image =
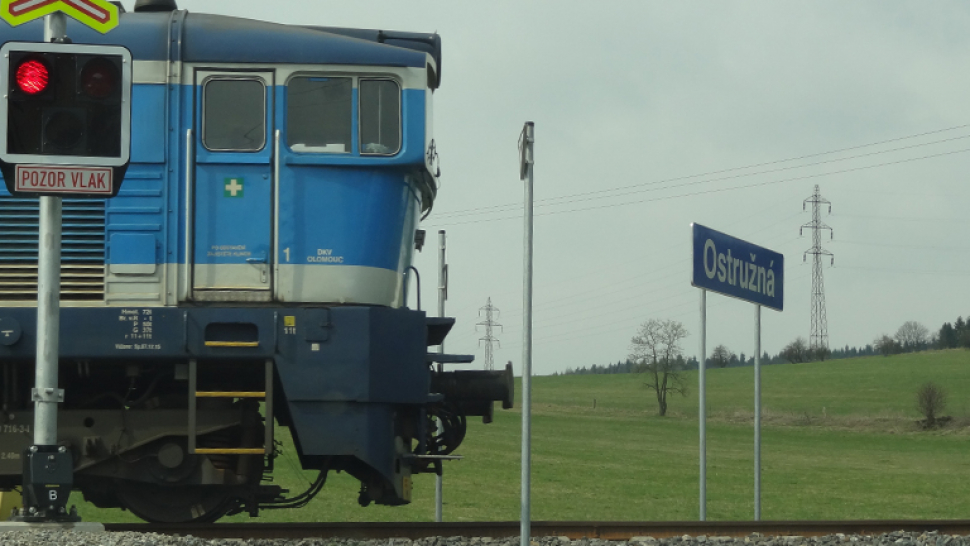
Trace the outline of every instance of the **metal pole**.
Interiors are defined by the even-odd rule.
[[[534,159],[533,154],[534,132],[534,122],[526,122],[523,129],[523,159],[526,177],[524,212],[524,262],[523,341],[522,398],[521,508],[520,537],[520,546],[530,546],[531,522],[530,508],[531,478],[531,401],[532,347],[532,296],[533,274],[533,179]]]
[[[34,445],[57,445],[58,362],[59,340],[59,306],[62,202],[60,197],[42,196],[40,200],[40,214],[38,280],[37,328],[35,383]]]
[[[438,317],[445,317],[445,301],[447,298],[447,268],[445,260],[446,238],[446,234],[444,230],[439,230],[439,255],[438,300]],[[437,474],[435,484],[435,522],[443,522],[443,475]],[[438,419],[437,424],[437,433],[442,435],[443,429],[442,422]],[[439,346],[438,352],[444,354],[444,341]],[[443,370],[443,364],[439,363],[437,368],[440,374]]]
[[[63,390],[58,389],[61,236],[62,232],[62,201],[60,197],[43,195],[39,199],[39,208],[36,343],[34,387],[31,396],[34,406],[34,442],[24,454],[22,482],[23,498],[23,511],[16,518],[24,518],[28,521],[52,521],[59,517],[69,521],[79,521],[75,514],[67,515],[66,506],[73,483],[73,475],[67,476],[60,469],[67,467],[73,470],[73,459],[65,446],[57,447],[57,419],[58,403],[63,401]],[[45,17],[44,42],[64,42],[66,26],[65,14],[58,12]]]
[[[700,308],[701,328],[700,337],[699,382],[699,485],[700,521],[706,521],[706,290],[701,289]]]
[[[57,444],[57,404],[59,399],[58,382],[60,272],[62,215],[62,199],[55,196],[40,196],[39,212],[37,330],[34,402],[34,446],[52,446]],[[64,39],[66,30],[66,15],[58,12],[45,17],[45,43]]]
[[[66,28],[67,16],[62,12],[55,12],[45,16],[45,31],[44,42],[63,41],[66,37]]]
[[[761,342],[761,305],[755,305],[755,360],[754,364],[755,382],[755,410],[754,425],[755,429],[754,464],[754,493],[755,497],[754,520],[759,522],[761,518],[761,398],[761,375],[760,364]]]

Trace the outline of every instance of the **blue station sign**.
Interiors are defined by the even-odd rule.
[[[696,287],[734,297],[780,311],[784,308],[784,255],[692,222],[693,266],[691,284]]]

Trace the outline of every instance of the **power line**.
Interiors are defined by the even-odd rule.
[[[827,172],[773,180],[724,188],[718,188],[675,195],[610,204],[548,212],[535,214],[535,216],[545,216],[556,214],[596,210],[606,208],[615,208],[623,206],[653,202],[664,201],[674,199],[760,187],[788,182],[812,179],[826,176],[856,172],[874,168],[903,164],[923,160],[970,152],[970,148],[963,149],[917,157]],[[498,218],[436,224],[436,226],[449,226],[508,220],[521,219],[521,215]]]
[[[615,309],[610,315],[615,315],[619,312],[635,309],[635,315],[612,322],[602,322],[590,321],[590,317],[584,314],[569,320],[560,322],[554,325],[562,326],[574,323],[582,323],[583,329],[579,330],[568,330],[561,332],[548,334],[544,337],[537,337],[535,341],[545,341],[565,336],[571,339],[575,337],[589,337],[585,335],[578,335],[587,332],[591,335],[606,333],[596,331],[597,328],[608,327],[619,324],[629,324],[635,321],[642,321],[644,311],[654,316],[673,309],[696,306],[696,302],[692,296],[696,291],[684,282],[680,290],[668,297],[655,298],[636,306]],[[786,282],[793,282],[806,277],[808,275],[791,275],[800,265],[786,264]],[[662,308],[656,307],[659,302],[671,299],[671,297],[681,297],[690,300],[679,303],[674,303]],[[535,327],[536,331],[550,326],[550,324],[544,323]],[[730,301],[728,298],[722,301]],[[513,342],[513,346],[519,345]],[[517,330],[512,333],[517,334]]]
[[[970,251],[970,247],[948,246],[909,245],[905,245],[864,241],[857,241],[840,239],[837,243],[841,245],[842,244],[865,246],[873,246],[895,248],[902,248],[920,250],[924,250],[945,251],[949,252],[958,251]]]
[[[602,194],[672,182],[687,180],[810,158],[888,143],[966,127],[970,125],[962,125],[952,128],[893,139],[826,152],[744,166],[670,178],[600,190],[596,190],[543,199],[536,201],[536,206],[553,206],[577,202],[616,197],[647,191],[654,191],[704,183],[728,180],[745,177],[778,172],[844,161],[883,154],[970,138],[970,135],[965,135],[845,157],[757,172],[740,174],[657,188],[647,188],[629,192],[597,197],[587,197]],[[438,217],[446,217],[456,215],[464,216],[509,211],[522,206],[516,202],[508,204],[474,208],[438,213]],[[565,201],[558,203],[549,203],[552,201]]]
[[[538,317],[544,316],[552,309],[578,304],[590,300],[598,300],[592,305],[583,304],[584,314],[593,309],[614,306],[618,303],[629,303],[634,300],[655,294],[660,291],[667,291],[678,283],[668,281],[646,291],[631,295],[631,289],[621,286],[630,282],[644,283],[647,278],[651,284],[660,281],[683,277],[683,272],[677,270],[689,261],[689,257],[684,259],[667,263],[657,269],[612,282],[607,285],[595,283],[588,288],[583,289],[586,293],[582,296],[570,295],[539,302],[536,306]],[[794,213],[752,231],[748,234],[757,233],[789,220],[801,213]],[[453,335],[456,341],[463,341],[472,337],[472,331]],[[606,297],[616,293],[622,293],[624,299],[620,302],[607,300]],[[581,321],[591,318],[585,314],[582,318],[556,322],[557,325]],[[650,299],[641,308],[670,298]],[[675,249],[679,244],[671,244],[660,252],[665,253]],[[536,326],[537,331],[552,325],[543,321]],[[579,280],[596,274],[592,273],[574,277],[569,280]],[[799,237],[792,237],[782,243],[785,245],[797,241]],[[675,271],[658,276],[656,274],[672,267]],[[780,208],[776,205],[771,205],[764,210],[776,210]],[[732,222],[727,225],[734,225],[740,222]],[[513,318],[521,313],[513,313]],[[625,306],[621,311],[630,308]]]
[[[632,282],[656,281],[674,276],[682,276],[681,272],[676,271],[659,277],[655,277],[658,273],[671,268],[675,268],[684,262],[688,262],[690,257],[674,262],[668,262],[657,268],[606,284],[595,282],[584,285],[582,289],[583,296],[572,295],[550,300],[539,301],[534,305],[538,313],[550,308],[582,301],[601,298],[605,294],[630,290],[620,285]],[[611,268],[643,262],[654,264],[656,254],[664,254],[677,251],[682,243],[673,243],[657,250],[651,250],[648,254],[630,257],[629,259],[611,264]],[[592,278],[603,279],[602,263],[596,269],[568,277],[561,277],[543,284],[544,290],[555,286],[566,285],[574,281]],[[723,224],[722,228],[735,226],[754,218],[760,219],[770,213],[784,210],[783,200],[763,207],[754,214]],[[756,234],[788,221],[801,214],[801,212],[794,212],[751,231],[744,232],[749,236]],[[473,305],[463,307],[462,311],[468,311]],[[509,295],[514,294],[512,290],[501,292]],[[645,268],[637,267],[639,271]],[[797,240],[797,237],[790,240]]]
[[[951,223],[958,223],[965,224],[967,220],[964,218],[950,218],[930,217],[908,217],[892,216],[872,215],[850,214],[838,214],[838,218],[857,218],[883,220],[898,221],[914,221],[923,223],[926,222]]]
[[[644,319],[642,311],[635,316],[609,322],[604,322],[591,326],[587,323],[582,329],[553,333],[543,337],[538,337],[534,340],[537,344],[556,341],[570,341],[608,333],[617,330],[616,325],[628,325],[632,329]],[[696,301],[691,300],[661,308],[649,308],[652,314],[664,314],[673,310],[683,308],[683,312],[665,315],[671,317],[678,317],[696,313]],[[727,298],[718,298],[719,302],[709,302],[709,310],[727,304],[733,300]],[[786,282],[793,282],[806,277],[804,276],[797,276],[790,279],[786,273]],[[694,290],[689,288],[682,294],[686,297],[692,294]],[[512,347],[519,346],[522,342],[513,342]]]
[[[933,275],[958,276],[963,277],[970,276],[970,271],[923,270],[913,269],[901,269],[894,267],[875,267],[853,266],[846,266],[842,265],[834,270],[860,270],[894,274]]]

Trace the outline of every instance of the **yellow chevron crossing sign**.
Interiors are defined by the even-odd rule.
[[[118,7],[106,0],[0,0],[0,17],[13,27],[56,12],[62,12],[84,24],[102,33],[106,33],[116,27],[119,23],[120,16]]]

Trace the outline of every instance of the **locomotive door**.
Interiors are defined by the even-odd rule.
[[[272,297],[272,272],[273,180],[271,135],[273,131],[274,72],[232,72],[198,71],[195,78],[196,92],[193,193],[192,299],[203,301],[269,301]]]

